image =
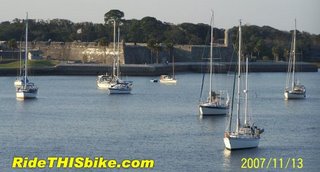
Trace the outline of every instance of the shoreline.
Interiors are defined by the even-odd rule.
[[[99,75],[112,72],[112,65],[98,64],[60,64],[53,67],[34,67],[29,69],[31,75],[37,75],[35,76],[44,75]],[[157,76],[165,74],[172,74],[172,64],[124,64],[120,66],[121,75],[126,76]],[[287,62],[249,62],[249,72],[287,72]],[[209,63],[205,62],[179,62],[174,65],[175,73],[199,73],[208,72],[209,67]],[[214,73],[229,73],[235,71],[236,65],[235,63],[218,62],[213,65]],[[297,64],[297,72],[318,72],[318,67],[314,64],[301,62]],[[0,76],[17,76],[19,69],[17,68],[0,68]]]

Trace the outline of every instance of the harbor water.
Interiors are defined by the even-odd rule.
[[[136,171],[191,171],[245,171],[251,169],[242,169],[242,158],[274,158],[278,159],[303,158],[303,168],[299,169],[274,167],[256,169],[262,171],[319,171],[320,140],[318,136],[320,131],[320,73],[299,73],[298,76],[307,89],[307,99],[285,101],[283,94],[285,83],[286,73],[249,73],[249,110],[256,125],[266,130],[261,136],[259,147],[254,149],[231,151],[225,150],[223,140],[228,116],[199,118],[198,106],[201,86],[202,74],[178,74],[176,77],[178,81],[176,85],[167,85],[149,82],[155,77],[131,77],[123,78],[134,81],[133,93],[129,95],[108,95],[107,91],[96,89],[96,76],[38,76],[29,78],[39,87],[38,99],[21,101],[15,98],[14,77],[0,77],[0,171],[11,171],[12,160],[14,156],[46,158],[50,156],[67,156],[102,157],[119,161],[126,159],[153,159],[155,163],[153,169],[136,169]],[[215,87],[228,89],[230,93],[232,88],[233,75],[223,74],[214,75]],[[88,171],[87,169],[53,169],[53,171]],[[49,169],[25,169],[22,171],[49,171]],[[107,169],[90,169],[89,171],[109,171]],[[207,94],[208,89],[205,84],[203,95]],[[132,171],[135,169],[128,169],[120,171]]]

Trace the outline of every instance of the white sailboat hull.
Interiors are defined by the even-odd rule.
[[[302,99],[306,98],[306,96],[305,92],[301,93],[297,93],[292,91],[285,91],[284,93],[285,99]]]
[[[200,115],[205,116],[218,116],[225,115],[229,112],[228,111],[229,108],[225,106],[217,106],[212,104],[206,103],[204,104],[199,105],[199,107]]]
[[[111,87],[111,85],[114,85],[116,83],[104,82],[97,82],[97,84],[98,88],[103,89],[107,89]]]
[[[130,94],[132,89],[132,82],[125,82],[125,83],[113,85],[107,90],[109,90],[109,94]]]
[[[168,75],[161,75],[160,78],[160,83],[169,84],[176,84],[177,82],[177,80],[172,77]]]
[[[174,79],[162,79],[161,78],[160,83],[169,84],[175,84],[178,82]]]
[[[22,91],[18,91],[20,92],[16,92],[16,98],[21,99],[32,99],[37,97],[37,92],[32,92]]]
[[[245,149],[258,147],[260,138],[254,137],[225,137],[224,140],[225,147],[230,150],[241,149]]]

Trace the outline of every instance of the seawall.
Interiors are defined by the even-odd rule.
[[[33,75],[96,75],[108,73],[112,72],[112,65],[94,64],[61,64],[54,67],[50,67],[30,68],[30,74]],[[121,76],[158,76],[164,74],[172,74],[172,64],[125,64],[120,66]],[[249,72],[287,72],[287,62],[251,62],[249,65]],[[209,64],[202,62],[191,62],[187,63],[175,63],[174,69],[176,73],[187,72],[191,72],[200,73],[209,71]],[[234,63],[216,63],[213,68],[215,73],[226,73],[235,71],[237,65]],[[297,71],[302,72],[318,72],[318,69],[316,65],[308,63],[297,63]],[[19,70],[15,68],[0,68],[0,76],[16,76]]]

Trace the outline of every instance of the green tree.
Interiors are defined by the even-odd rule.
[[[171,60],[173,56],[174,45],[175,44],[167,40],[163,43],[165,44],[165,49],[168,53],[169,55],[169,59],[165,59],[168,61],[168,60],[173,61]]]
[[[280,50],[279,46],[276,45],[272,47],[272,52],[274,59],[274,61],[279,61],[280,51]]]
[[[257,59],[260,59],[260,53],[264,47],[264,44],[262,39],[258,39],[254,46],[254,48],[253,52],[256,53],[257,57]]]
[[[110,10],[109,12],[105,13],[104,18],[105,23],[108,24],[114,20],[117,22],[121,21],[124,16],[124,13],[122,11],[115,9]]]
[[[15,39],[10,39],[8,42],[8,47],[13,50],[13,49],[17,48],[17,43]]]
[[[204,44],[209,43],[210,33],[210,25],[204,24],[197,24],[187,23],[183,23],[177,26],[185,33],[187,40],[186,44]],[[217,40],[222,37],[219,36],[223,35],[223,31],[221,30],[214,29],[214,36],[216,40]]]
[[[305,32],[298,32],[297,35],[297,53],[302,53],[303,55],[298,56],[303,58],[303,56],[309,56],[311,52],[312,42],[311,35],[309,33]],[[303,59],[298,59],[301,60]]]
[[[160,42],[164,41],[164,37],[163,33],[168,29],[169,25],[167,24],[165,24],[153,17],[149,17],[149,16],[141,19],[141,27],[143,32],[145,36],[143,41],[146,42],[149,40],[155,40],[156,42]]]
[[[124,17],[124,13],[122,11],[115,9],[112,10],[108,11],[110,12],[105,13],[104,18],[105,24],[109,25],[108,26],[107,28],[108,30],[110,35],[112,35],[117,34],[113,32],[118,32],[115,30],[118,26],[124,22],[122,19]],[[112,40],[113,42],[114,40],[112,39]],[[113,38],[113,36],[111,37],[112,38]],[[116,28],[114,28],[115,26]],[[111,41],[111,39],[109,40]]]
[[[124,22],[124,28],[123,26],[124,35],[126,32],[125,39],[125,40],[129,42],[133,42],[135,44],[139,42],[143,42],[144,38],[144,36],[143,31],[141,27],[141,22],[139,20],[135,20],[135,19],[133,20],[128,20]]]
[[[289,60],[290,52],[290,50],[286,48],[284,48],[283,53],[284,60],[287,61]]]
[[[149,41],[148,39],[147,46],[149,48],[151,53],[150,56],[151,60],[150,58],[151,63],[154,63],[153,58],[155,53],[156,61],[155,63],[159,63],[159,54],[162,48],[161,48],[160,44],[155,41],[157,40],[151,39]]]
[[[164,42],[166,43],[179,44],[187,44],[188,42],[186,33],[184,32],[182,28],[178,26],[174,26],[172,25],[168,30],[164,32],[165,40]]]

